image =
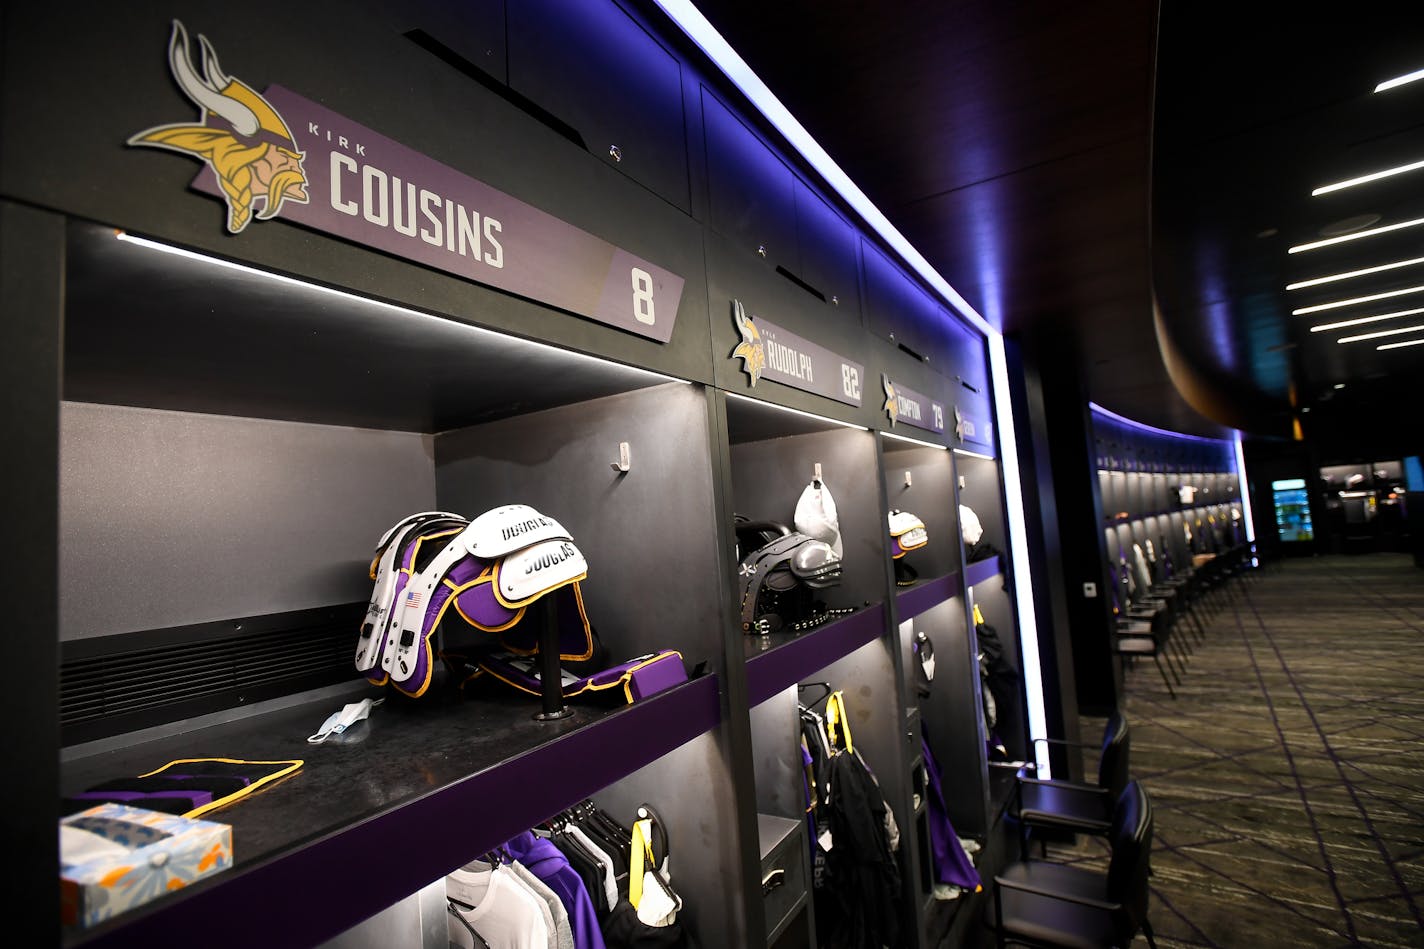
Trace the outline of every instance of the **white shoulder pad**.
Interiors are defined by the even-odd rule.
[[[572,541],[557,539],[539,543],[505,557],[496,567],[496,591],[498,599],[506,606],[515,607],[522,606],[557,588],[587,576],[587,562]]]
[[[437,517],[466,520],[462,515],[441,511],[427,511],[417,513],[407,516],[387,530],[382,536],[376,546],[377,551],[383,550],[400,529],[420,519]]]
[[[920,548],[927,545],[927,530],[922,527],[915,527],[898,536],[901,551],[908,551]]]
[[[491,509],[473,520],[463,535],[470,553],[480,559],[491,560],[540,542],[551,540],[571,540],[571,535],[555,520],[542,514],[528,505],[514,504]]]
[[[892,537],[896,537],[916,529],[924,529],[924,524],[919,518],[910,512],[896,510],[889,513],[889,533]]]

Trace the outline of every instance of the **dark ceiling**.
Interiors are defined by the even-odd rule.
[[[1084,367],[1090,398],[1119,413],[1163,428],[1220,435],[1231,425],[1259,435],[1287,436],[1295,417],[1305,426],[1352,425],[1386,405],[1424,407],[1403,381],[1424,371],[1424,346],[1377,351],[1376,344],[1424,337],[1424,332],[1338,345],[1339,333],[1308,333],[1310,323],[1391,311],[1361,303],[1314,317],[1290,315],[1293,308],[1424,283],[1424,265],[1293,291],[1283,289],[1295,280],[1424,255],[1424,226],[1293,255],[1286,248],[1319,237],[1321,229],[1352,215],[1380,214],[1377,226],[1424,216],[1424,171],[1312,199],[1312,187],[1424,157],[1424,81],[1373,96],[1376,82],[1424,66],[1424,4],[1368,4],[1329,17],[1294,4],[1163,1],[1110,0],[1084,4],[987,0],[868,4],[860,0],[697,0],[698,7],[852,179],[961,294],[1007,333],[1039,337]],[[1378,323],[1384,329],[1424,323],[1423,315]],[[1424,305],[1423,294],[1400,296],[1396,310]]]

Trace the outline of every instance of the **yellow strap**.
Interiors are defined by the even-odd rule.
[[[973,607],[973,620],[976,625],[980,625],[985,623],[985,620],[978,604],[976,603]]]
[[[651,819],[646,819],[634,822],[632,833],[632,842],[630,850],[629,901],[636,909],[641,903],[645,869],[644,864],[645,854],[649,869],[655,866],[650,844],[651,834]]]
[[[156,776],[176,766],[195,763],[214,762],[233,764],[266,765],[283,765],[284,767],[253,782],[238,791],[222,796],[208,803],[183,813],[180,816],[192,819],[231,803],[256,791],[262,787],[287,776],[304,766],[304,760],[300,759],[261,761],[215,757],[216,758],[189,758],[173,760],[159,768],[137,776],[141,778]]]
[[[841,728],[844,738],[844,747],[847,752],[854,752],[848,718],[844,705],[843,693],[837,689],[827,699],[827,729],[832,746],[836,746],[836,738],[835,734],[837,726]]]

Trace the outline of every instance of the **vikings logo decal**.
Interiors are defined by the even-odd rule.
[[[965,425],[965,420],[960,411],[957,405],[954,406],[955,434],[960,441],[964,441],[966,432]]]
[[[898,417],[898,404],[893,383],[888,376],[882,373],[882,386],[886,398],[882,409],[886,412],[892,428],[896,422]]]
[[[302,153],[285,121],[265,99],[246,84],[223,73],[214,50],[206,38],[200,34],[202,76],[194,69],[186,28],[175,19],[169,49],[170,71],[182,91],[200,110],[198,122],[163,125],[139,132],[128,140],[129,145],[162,148],[197,158],[211,167],[228,205],[227,230],[239,234],[254,216],[264,221],[277,216],[284,202],[308,203]]]
[[[764,345],[759,331],[755,325],[753,317],[747,315],[741,302],[733,299],[733,314],[734,322],[741,336],[741,341],[731,353],[731,358],[739,358],[743,360],[742,370],[749,376],[751,386],[755,386],[766,364]]]

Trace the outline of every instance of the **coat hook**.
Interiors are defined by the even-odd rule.
[[[612,469],[621,473],[627,473],[631,468],[631,461],[630,444],[625,441],[619,443],[619,460],[610,464]]]
[[[910,470],[906,470],[904,473],[904,486],[908,488],[912,486],[912,474]]]
[[[822,483],[822,465],[818,461],[814,466],[813,483],[818,487],[820,487]]]

